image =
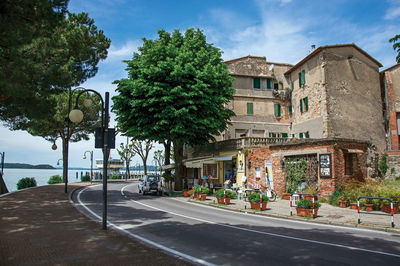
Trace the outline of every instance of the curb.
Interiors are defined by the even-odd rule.
[[[300,221],[312,224],[321,224],[335,226],[340,226],[348,228],[356,228],[373,230],[377,231],[381,231],[393,234],[400,236],[400,231],[395,229],[377,226],[377,227],[361,224],[337,223],[333,222],[319,221],[312,220],[299,218],[295,216],[266,213],[262,213],[258,212],[245,210],[241,209],[234,209],[222,206],[206,203],[201,202],[190,199],[189,198],[189,202],[207,206],[223,209],[229,211],[249,214],[254,215],[264,216],[292,220]]]

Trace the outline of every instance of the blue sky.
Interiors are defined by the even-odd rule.
[[[347,43],[355,43],[384,65],[383,69],[395,65],[395,52],[388,40],[396,34],[400,34],[400,0],[334,0],[326,1],[296,0],[269,0],[239,1],[210,0],[194,1],[109,0],[70,0],[69,10],[73,12],[88,12],[90,17],[94,18],[96,24],[112,41],[108,58],[99,64],[99,73],[81,86],[96,90],[104,94],[105,90],[115,95],[113,81],[126,76],[124,60],[128,60],[141,44],[141,38],[153,39],[157,37],[156,30],[164,29],[170,32],[176,29],[184,30],[191,27],[197,27],[204,31],[208,41],[221,49],[225,60],[248,55],[266,56],[268,61],[296,64],[310,52],[312,43],[317,46]],[[6,151],[6,162],[45,163],[55,165],[58,158],[62,157],[60,148],[55,151],[51,151],[51,143],[47,142],[39,137],[33,137],[22,131],[12,132],[0,126],[0,151]],[[70,166],[89,166],[88,160],[82,160],[83,151],[93,150],[93,140],[70,145]],[[95,158],[101,158],[101,150],[95,150]],[[118,157],[115,150],[110,154],[114,158]],[[136,155],[133,164],[141,159]],[[125,139],[118,137],[117,144]],[[111,121],[111,126],[115,126],[115,122]],[[57,142],[59,148],[61,143]]]

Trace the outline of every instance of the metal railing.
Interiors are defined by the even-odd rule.
[[[292,211],[294,207],[297,207],[297,201],[301,199],[300,198],[304,199],[304,196],[311,196],[312,198],[312,203],[313,217],[314,219],[315,211],[315,198],[319,199],[318,198],[318,196],[313,194],[305,193],[293,193],[290,198],[290,216],[292,216]]]
[[[364,197],[359,197],[357,200],[358,221],[358,225],[359,224],[361,223],[360,216],[361,213],[374,215],[378,215],[391,216],[391,226],[393,227],[395,226],[394,221],[394,214],[393,203],[391,199],[389,198],[378,197],[374,197],[362,196]],[[382,213],[374,213],[365,211],[360,211],[360,199],[373,199],[388,200],[390,203],[391,208],[391,212],[390,214]]]

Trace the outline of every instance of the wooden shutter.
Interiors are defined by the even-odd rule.
[[[304,100],[305,109],[304,107],[305,112],[309,111],[308,110],[308,97],[305,97]]]
[[[295,83],[291,82],[291,89],[293,92],[294,88],[294,84]]]
[[[303,99],[300,99],[300,112],[303,113]]]
[[[301,71],[302,75],[302,85],[305,85],[306,84],[305,75],[305,70],[303,70]]]
[[[267,89],[271,89],[271,80],[269,79],[267,79]]]
[[[288,138],[288,133],[281,133],[282,138]]]
[[[261,89],[260,88],[260,78],[253,78],[253,88]]]
[[[280,104],[274,104],[274,111],[275,117],[280,117],[281,115],[281,109]]]
[[[252,102],[248,102],[247,105],[247,115],[253,115],[253,103]]]
[[[303,87],[302,86],[302,72],[300,71],[298,75],[299,84],[299,88]]]
[[[288,110],[290,115],[292,115],[293,111],[293,106],[291,105],[289,105]]]
[[[303,138],[303,133],[299,133],[299,138]]]
[[[308,130],[305,134],[306,139],[307,138],[310,138],[309,133],[309,132]]]

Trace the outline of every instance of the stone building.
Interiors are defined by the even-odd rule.
[[[303,183],[313,184],[324,198],[328,198],[340,183],[352,179],[361,179],[375,174],[376,153],[385,151],[385,135],[382,98],[379,69],[382,65],[355,44],[320,46],[294,66],[288,64],[268,62],[265,57],[248,56],[226,61],[229,73],[235,78],[233,86],[236,90],[233,101],[227,105],[236,113],[231,119],[232,124],[223,132],[217,142],[187,150],[186,165],[188,178],[194,179],[193,184],[206,182],[221,186],[229,179],[241,186],[245,183],[254,188],[262,188],[266,186],[268,177],[279,194],[285,192],[288,180],[285,170],[285,162],[291,164],[291,160],[302,159],[307,162],[309,172]],[[329,161],[331,165],[325,167],[321,166],[321,157],[323,162]],[[205,175],[210,178],[201,180]],[[398,68],[388,69],[392,71]]]
[[[388,175],[389,177],[398,176],[400,175],[400,63],[399,63],[381,72],[382,96],[384,105],[383,106],[385,122],[386,137],[388,160],[388,164],[390,168]]]
[[[278,63],[268,62],[265,57],[249,56],[233,59],[226,62],[230,75],[235,78],[233,84],[236,91],[234,98],[227,106],[234,111],[235,116],[231,118],[231,123],[218,140],[222,140],[233,139],[243,137],[288,137],[290,124],[289,108],[290,102],[290,96],[289,85],[283,74],[293,65]]]
[[[364,51],[354,44],[323,46],[316,49],[294,66],[288,70],[285,74],[293,89],[292,96],[293,115],[291,133],[295,137],[300,138],[306,135],[313,139],[330,138],[342,138],[369,141],[376,145],[382,153],[385,149],[385,134],[383,124],[381,93],[379,78],[379,69],[382,65]]]

